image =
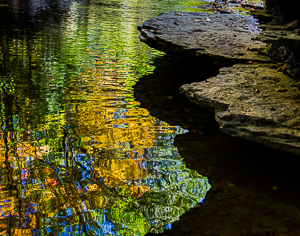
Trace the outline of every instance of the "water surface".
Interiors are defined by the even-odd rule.
[[[187,168],[173,143],[175,136],[187,132],[179,126],[172,126],[154,117],[136,101],[133,95],[133,87],[138,79],[154,70],[150,63],[153,58],[163,54],[139,42],[136,26],[145,20],[166,11],[185,9],[182,1],[124,1],[120,0],[62,1],[33,0],[29,1],[14,1],[7,3],[0,1],[1,26],[0,31],[0,125],[0,164],[0,235],[143,235],[148,232],[160,232],[171,227],[171,223],[191,207],[196,207],[204,198],[210,186],[206,178],[194,171]]]

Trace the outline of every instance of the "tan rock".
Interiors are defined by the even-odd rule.
[[[273,148],[280,149],[298,154],[300,154],[300,105],[299,101],[300,91],[295,85],[295,80],[288,76],[266,65],[258,64],[238,64],[231,67],[222,68],[219,75],[202,82],[188,84],[181,86],[180,91],[188,97],[193,102],[202,106],[207,107],[214,108],[215,112],[215,119],[219,123],[221,131],[231,135],[267,145]]]

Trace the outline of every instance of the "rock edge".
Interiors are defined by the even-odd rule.
[[[231,14],[212,14],[200,12],[170,12],[163,13],[158,16],[146,21],[137,28],[141,34],[139,39],[150,46],[162,51],[174,53],[179,53],[206,57],[215,60],[224,60],[228,62],[244,62],[249,60],[263,62],[269,61],[269,57],[265,55],[266,44],[254,39],[260,32],[256,19],[251,16],[242,16]]]
[[[232,67],[225,67],[220,70],[220,74],[205,81],[182,85],[179,91],[184,94],[193,102],[201,106],[213,108],[215,111],[215,119],[219,123],[221,131],[233,136],[260,143],[276,149],[280,149],[300,155],[300,84],[288,76],[267,65],[237,64]]]

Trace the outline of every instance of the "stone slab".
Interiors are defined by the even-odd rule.
[[[268,57],[262,53],[266,46],[266,44],[254,39],[260,32],[257,21],[251,15],[243,16],[232,14],[212,14],[200,12],[168,12],[146,21],[138,27],[141,34],[139,39],[150,46],[162,51],[174,53],[182,53],[205,57],[208,57],[214,60],[222,60],[235,62],[252,61],[260,61],[262,62],[269,61]]]
[[[278,149],[300,154],[300,83],[288,76],[265,64],[237,64],[232,67],[225,67],[220,70],[220,74],[205,81],[182,85],[180,91],[188,97],[193,102],[202,106],[215,109],[215,119],[219,124],[221,130],[227,134],[256,142]]]

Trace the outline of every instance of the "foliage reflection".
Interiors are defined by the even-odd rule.
[[[143,235],[148,232],[161,232],[177,219],[185,211],[201,202],[210,187],[206,178],[187,168],[173,145],[175,135],[185,133],[183,129],[169,125],[153,117],[134,100],[132,87],[138,78],[152,71],[149,60],[160,53],[140,44],[137,38],[136,25],[142,20],[140,15],[147,4],[133,1],[107,1],[91,0],[91,6],[69,1],[68,10],[61,15],[59,23],[53,18],[47,20],[47,24],[41,24],[44,29],[30,32],[10,26],[1,28],[0,49],[0,70],[1,74],[0,97],[0,164],[0,235]],[[142,16],[146,18],[152,14],[148,7]]]

